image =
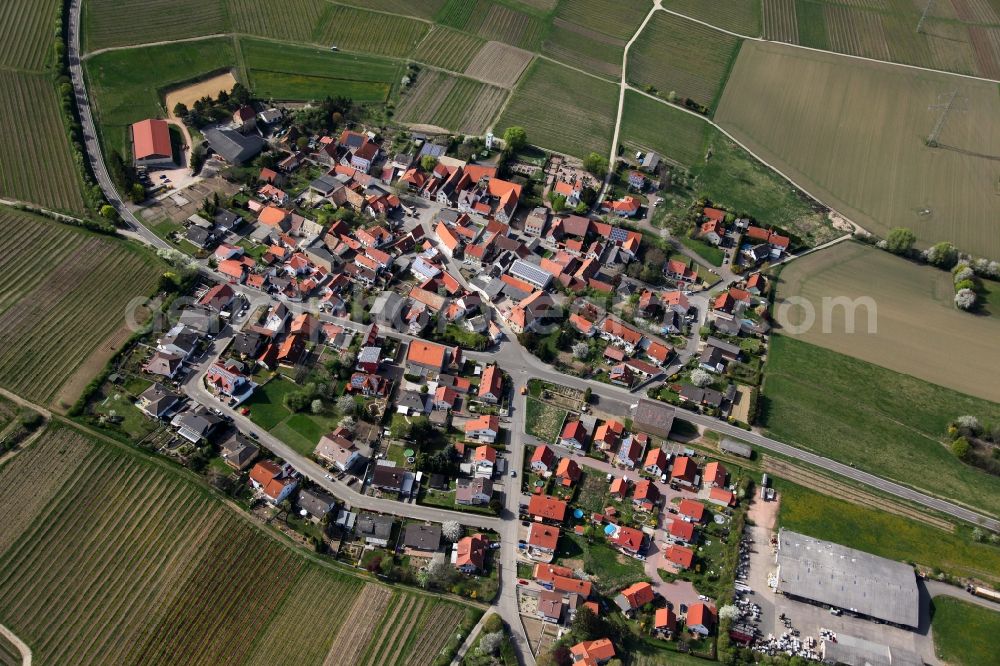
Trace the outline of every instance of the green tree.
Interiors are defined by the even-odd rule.
[[[913,231],[904,227],[896,227],[891,230],[885,240],[886,249],[895,254],[901,255],[905,254],[911,250],[916,240],[916,237]]]
[[[523,148],[527,143],[527,135],[525,129],[519,126],[513,126],[506,129],[503,136],[505,146],[507,151],[512,153],[517,152]]]
[[[585,170],[600,178],[604,177],[607,173],[608,169],[608,159],[595,152],[591,152],[583,161],[583,166]]]
[[[186,104],[179,102],[173,107],[173,115],[179,118],[182,118],[188,114],[189,110]]]
[[[554,212],[558,213],[564,210],[566,206],[566,197],[560,194],[556,194],[552,193],[554,194],[550,194],[550,198],[552,209]]]
[[[605,629],[603,624],[590,608],[582,605],[577,611],[571,625],[571,629],[576,639],[580,641],[593,640],[602,636]]]
[[[949,242],[940,242],[931,247],[926,253],[926,260],[932,265],[944,269],[949,270],[958,262],[958,252],[954,245]]]
[[[428,172],[432,171],[437,165],[437,160],[434,156],[430,155],[425,155],[421,157],[420,164],[422,169]]]
[[[953,454],[961,460],[966,461],[970,455],[971,447],[967,439],[963,437],[959,437],[952,442],[951,447]]]
[[[116,215],[116,211],[113,206],[106,204],[101,207],[100,211],[100,215],[106,219],[113,219]]]

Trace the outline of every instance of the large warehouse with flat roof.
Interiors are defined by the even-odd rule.
[[[778,540],[777,563],[777,591],[793,598],[836,608],[913,630],[919,626],[919,594],[914,570],[908,565],[787,530],[780,530]]]

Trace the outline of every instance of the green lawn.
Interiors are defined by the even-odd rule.
[[[563,423],[567,416],[567,410],[550,405],[530,397],[526,399],[525,422],[525,431],[530,435],[550,444],[554,443],[560,434]]]
[[[315,100],[338,95],[347,96],[358,102],[383,102],[387,100],[392,86],[402,76],[399,62],[383,57],[331,52],[327,49],[286,44],[250,38],[241,38],[240,45],[253,92],[260,97],[287,100]]]
[[[1000,633],[1000,612],[990,610],[949,597],[940,596],[933,599],[933,612],[932,627],[937,656],[949,663],[958,666],[978,666],[982,664],[996,663],[996,638]]]
[[[682,235],[679,239],[683,245],[695,252],[709,263],[717,267],[723,264],[725,257],[724,251],[717,247],[698,239],[692,239]]]
[[[313,414],[305,412],[293,413],[284,405],[284,396],[299,389],[293,382],[282,378],[277,378],[257,388],[252,398],[244,404],[250,409],[250,417],[252,421],[270,432],[303,455],[310,455],[321,437],[336,427],[337,418],[323,414]]]
[[[96,101],[97,116],[106,148],[123,150],[128,125],[142,119],[165,116],[163,105],[163,90],[208,74],[235,67],[236,59],[232,41],[229,37],[201,41],[133,48],[102,53],[85,61],[85,70],[92,98]]]
[[[775,438],[944,497],[948,497],[995,514],[1000,514],[1000,479],[958,461],[941,442],[949,422],[960,415],[974,414],[983,422],[1000,422],[1000,405],[968,396],[782,335],[774,335],[772,339],[763,392],[762,421]]]
[[[891,559],[909,561],[956,575],[989,578],[1000,581],[1000,547],[976,543],[971,539],[971,530],[963,527],[957,533],[949,533],[924,523],[897,515],[862,506],[822,494],[784,480],[776,479],[775,486],[781,494],[781,507],[778,523],[783,527]]]
[[[560,540],[560,547],[557,554],[562,558],[582,559],[585,571],[597,578],[596,583],[602,592],[609,593],[635,582],[647,580],[642,562],[620,553],[607,544],[602,535],[595,535],[593,544],[588,544],[585,539],[570,532],[564,532]]]
[[[672,187],[668,194],[677,200],[673,212],[682,216],[696,198],[703,197],[734,212],[750,215],[763,224],[779,226],[801,238],[808,245],[821,244],[839,235],[816,213],[787,181],[762,164],[720,132],[698,117],[633,91],[628,91],[625,99],[620,142],[630,150],[655,151],[688,169],[692,177],[689,188]],[[657,218],[671,211],[665,206],[657,209]]]

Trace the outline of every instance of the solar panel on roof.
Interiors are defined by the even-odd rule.
[[[628,231],[624,229],[620,228],[612,228],[610,236],[610,240],[614,242],[624,242],[628,237]]]

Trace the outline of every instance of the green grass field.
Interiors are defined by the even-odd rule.
[[[996,647],[995,638],[1000,632],[1000,612],[988,609],[956,599],[944,596],[938,596],[933,599],[933,610],[932,629],[936,654],[948,663],[957,666],[975,666],[996,662]]]
[[[724,251],[717,247],[698,239],[693,239],[681,236],[680,240],[682,244],[695,252],[704,259],[715,266],[721,266],[725,259]]]
[[[136,121],[151,117],[163,117],[165,113],[162,90],[212,73],[235,67],[236,59],[232,38],[220,38],[211,40],[127,49],[103,53],[85,60],[85,71],[92,100],[96,101],[96,110],[105,148],[126,152],[127,126]]]
[[[126,307],[132,298],[153,295],[162,267],[159,261],[149,252],[126,243],[22,212],[0,209],[1,250],[7,259],[0,268],[0,384],[29,399],[42,403],[56,402],[70,406],[87,382],[101,369],[115,347],[122,344],[130,333],[126,327]],[[92,353],[104,358],[94,367],[90,360]],[[79,368],[86,376],[82,383],[75,374]],[[60,395],[65,384],[73,395]]]
[[[562,152],[582,158],[592,151],[605,155],[610,149],[618,92],[614,85],[544,60],[537,60],[528,69],[497,122],[495,130],[498,135],[511,126],[525,127],[529,143],[545,148]]]
[[[640,87],[651,85],[665,98],[671,91],[681,98],[689,98],[701,106],[714,109],[730,70],[740,48],[740,40],[733,36],[666,12],[656,12],[630,50],[627,75],[629,81]]]
[[[303,412],[293,413],[284,405],[284,397],[300,388],[288,379],[276,378],[259,387],[245,405],[250,409],[250,418],[257,424],[266,429],[303,455],[311,455],[321,437],[334,429],[338,420],[336,417]]]
[[[817,315],[821,315],[823,298],[872,299],[875,310],[869,318],[869,308],[857,307],[853,333],[849,332],[850,319],[845,308],[834,309],[826,329],[819,323],[796,337],[813,344],[974,396],[1000,403],[1000,384],[996,380],[999,365],[995,358],[996,340],[1000,339],[1000,317],[971,315],[960,311],[953,304],[954,289],[951,273],[930,267],[918,265],[861,243],[847,242],[791,263],[781,271],[777,304],[788,298],[803,298],[812,304]],[[789,309],[789,324],[798,325],[803,321],[803,308]],[[877,333],[869,334],[870,319]],[[961,349],[960,355],[943,351]]]
[[[630,150],[653,150],[688,168],[695,178],[691,190],[679,206],[678,214],[683,214],[693,197],[704,197],[729,209],[751,215],[763,224],[777,225],[799,236],[806,245],[818,245],[840,235],[820,215],[815,214],[800,194],[784,179],[758,161],[701,118],[672,107],[633,91],[627,91],[625,100],[620,141]]]
[[[272,664],[277,660],[316,665],[342,657],[358,663],[429,663],[451,640],[452,630],[473,610],[459,604],[413,592],[392,589],[303,554],[218,500],[201,482],[158,459],[139,456],[124,448],[88,439],[75,430],[64,428],[51,431],[0,469],[0,589],[6,602],[0,608],[0,620],[32,647],[35,659],[49,663],[87,663],[111,661],[154,663]]]
[[[919,521],[838,499],[777,478],[774,485],[780,493],[781,504],[779,519],[780,526],[818,538],[831,541],[890,559],[913,562],[929,568],[937,568],[956,576],[982,578],[1000,581],[1000,549],[993,545],[976,543],[971,538],[970,529],[964,526],[956,533],[949,533]]]
[[[529,396],[527,400],[525,415],[525,432],[549,444],[553,444],[560,434],[562,427],[567,415],[567,410],[549,405]]]
[[[944,239],[954,242],[960,249],[1000,259],[1000,234],[996,233],[994,209],[1000,173],[1000,126],[991,121],[1000,113],[1000,99],[996,84],[793,49],[780,44],[747,42],[741,51],[716,114],[716,121],[754,151],[811,192],[876,234],[884,235],[894,226],[912,227],[922,248]],[[951,91],[959,92],[963,112],[950,114],[938,141],[951,148],[930,148],[923,142],[938,120],[940,110],[929,108]]]
[[[761,0],[715,0],[711,2],[704,2],[700,0],[664,0],[662,4],[663,8],[710,24],[717,27],[739,34],[752,37],[760,36],[762,28],[761,23]]]
[[[345,95],[359,102],[386,102],[392,88],[403,74],[398,61],[380,57],[331,52],[326,49],[303,46],[294,46],[260,39],[240,38],[240,47],[250,80],[250,87],[259,97],[286,100],[318,100],[328,96]]]
[[[994,423],[1000,420],[1000,406],[962,394],[779,334],[772,336],[763,394],[763,420],[769,433],[778,440],[822,454],[873,473],[991,513],[1000,515],[1000,479],[958,461],[941,442],[948,423],[958,415],[975,414],[983,421]]]

